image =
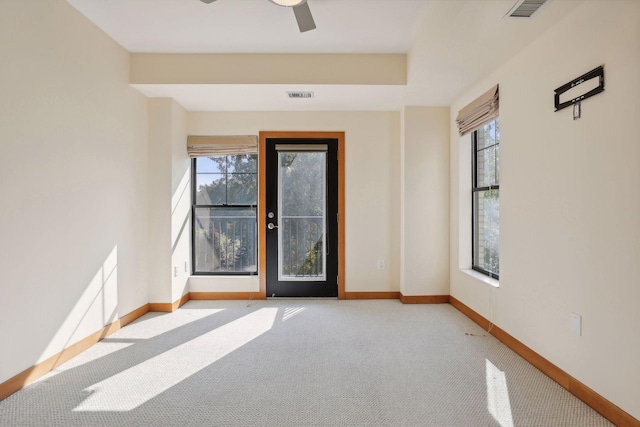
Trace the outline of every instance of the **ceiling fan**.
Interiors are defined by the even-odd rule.
[[[268,0],[275,4],[284,7],[292,7],[294,12],[295,16],[300,32],[304,32],[312,30],[316,28],[315,23],[308,4],[307,5],[307,0]],[[217,0],[201,0],[204,3],[209,4]]]

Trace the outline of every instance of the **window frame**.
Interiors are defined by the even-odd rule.
[[[257,203],[258,195],[258,185],[257,181],[258,177],[257,168],[258,163],[257,154],[239,153],[237,154],[228,154],[217,156],[205,156],[195,157],[191,159],[191,178],[192,182],[191,189],[191,241],[190,245],[191,255],[191,275],[196,276],[256,276],[259,270],[258,265],[259,256],[258,231],[257,223],[258,215]],[[254,210],[255,228],[256,231],[254,236],[255,242],[255,253],[256,267],[255,271],[197,271],[196,256],[196,211],[198,208],[231,209],[245,209],[250,208]],[[221,157],[238,156],[241,155],[256,155],[256,173],[251,173],[256,176],[256,204],[234,204],[230,205],[226,204],[197,204],[197,194],[198,190],[197,185],[197,160],[201,157]],[[229,173],[225,170],[225,187],[228,183],[228,177]]]
[[[478,265],[476,261],[479,254],[476,254],[476,206],[475,199],[476,193],[498,190],[498,201],[500,198],[500,191],[499,178],[496,178],[495,184],[489,184],[478,188],[478,154],[490,147],[500,146],[499,140],[494,144],[490,146],[484,147],[478,150],[478,132],[488,124],[499,122],[499,117],[496,118],[484,124],[479,128],[473,131],[471,135],[471,146],[472,152],[471,161],[472,165],[471,188],[471,248],[472,256],[471,261],[472,269],[487,276],[494,279],[499,280],[499,274],[488,270]],[[498,261],[500,258],[498,251]],[[498,230],[498,239],[500,234]],[[499,221],[498,228],[499,230]]]

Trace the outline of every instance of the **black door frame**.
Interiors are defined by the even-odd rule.
[[[345,136],[344,132],[299,132],[277,131],[260,131],[258,158],[258,262],[258,270],[260,287],[258,298],[266,299],[266,226],[267,222],[266,211],[266,139],[290,139],[294,140],[307,139],[336,139],[338,143],[338,299],[345,299],[345,178],[345,157],[344,148]]]
[[[312,146],[324,146],[325,162],[325,187],[326,191],[325,212],[325,219],[326,235],[323,239],[327,256],[324,266],[325,272],[323,279],[309,280],[292,278],[288,280],[279,277],[278,268],[278,259],[283,255],[279,251],[279,239],[280,233],[277,228],[271,229],[267,228],[267,297],[337,297],[337,201],[338,197],[337,190],[337,139],[333,138],[329,139],[291,139],[267,138],[267,205],[267,215],[274,212],[277,216],[268,220],[270,225],[274,223],[282,228],[284,224],[278,221],[279,217],[278,196],[280,186],[278,164],[280,150],[286,147],[304,146],[308,148]]]

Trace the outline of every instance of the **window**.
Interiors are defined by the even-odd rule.
[[[198,157],[193,159],[193,207],[192,218],[193,222],[192,251],[194,274],[257,274],[257,228],[256,219],[257,191],[257,154],[240,154],[208,157]]]
[[[499,278],[499,149],[500,133],[499,120],[495,119],[472,133],[472,161],[473,165],[472,178],[472,234],[473,238],[472,247],[472,268],[497,279]]]

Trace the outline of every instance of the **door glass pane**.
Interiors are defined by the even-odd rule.
[[[326,152],[278,152],[279,185],[278,192],[278,235],[279,239],[278,256],[278,272],[279,280],[307,280],[322,281],[326,280],[326,237]]]

